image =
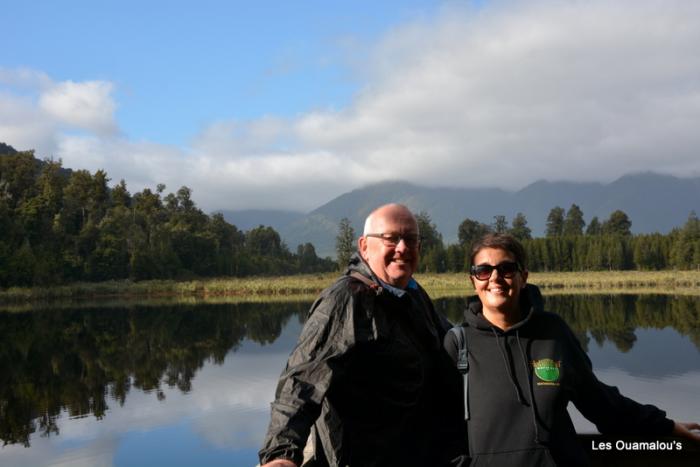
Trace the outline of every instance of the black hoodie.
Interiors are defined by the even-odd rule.
[[[505,331],[494,326],[483,317],[481,303],[476,296],[469,300],[463,324],[468,342],[469,362],[469,395],[468,446],[473,465],[516,466],[569,466],[588,465],[587,454],[579,443],[567,409],[569,401],[604,434],[636,434],[669,435],[674,425],[662,411],[651,405],[643,405],[621,395],[617,388],[601,383],[593,373],[591,363],[571,329],[557,314],[544,311],[540,292],[536,286],[528,284],[521,295],[522,321]],[[445,349],[457,361],[456,335],[448,333],[445,339]]]

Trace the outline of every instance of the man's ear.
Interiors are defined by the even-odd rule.
[[[526,287],[528,275],[528,270],[526,269],[520,272],[523,280],[523,289]]]
[[[367,260],[366,255],[367,244],[367,240],[365,236],[360,236],[358,240],[358,250],[360,254],[363,259]]]

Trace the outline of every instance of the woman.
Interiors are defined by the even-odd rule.
[[[578,442],[573,425],[566,409],[569,401],[604,434],[623,434],[678,435],[700,441],[700,434],[690,431],[700,429],[697,423],[679,423],[666,418],[664,412],[653,406],[640,404],[621,395],[616,388],[601,383],[593,374],[589,360],[572,331],[558,315],[543,311],[541,296],[537,287],[527,284],[528,275],[525,252],[521,244],[512,236],[500,234],[486,234],[472,248],[470,278],[478,295],[468,302],[463,326],[468,358],[468,393],[465,397],[468,411],[468,446],[473,465],[541,466],[552,465],[587,465],[587,456]],[[458,358],[458,334],[451,332],[445,337],[445,347],[456,363]]]

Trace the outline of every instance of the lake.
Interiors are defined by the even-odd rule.
[[[302,327],[310,303],[242,303],[153,306],[85,307],[78,306],[20,312],[0,312],[0,466],[127,466],[256,465],[259,448],[268,423],[268,411],[278,377]],[[671,418],[700,422],[700,297],[656,295],[546,295],[546,308],[562,315],[578,335],[589,354],[601,381],[620,387],[622,393],[641,402],[653,403],[665,409]],[[457,299],[440,299],[435,305],[454,322],[460,320],[464,301]],[[596,428],[571,409],[578,432],[594,432]]]

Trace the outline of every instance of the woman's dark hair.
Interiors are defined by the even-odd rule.
[[[474,258],[482,249],[487,248],[501,249],[513,254],[515,260],[523,270],[527,270],[527,255],[523,246],[516,238],[508,234],[494,233],[488,233],[483,236],[474,242],[472,246],[470,258],[470,266],[474,264]]]

